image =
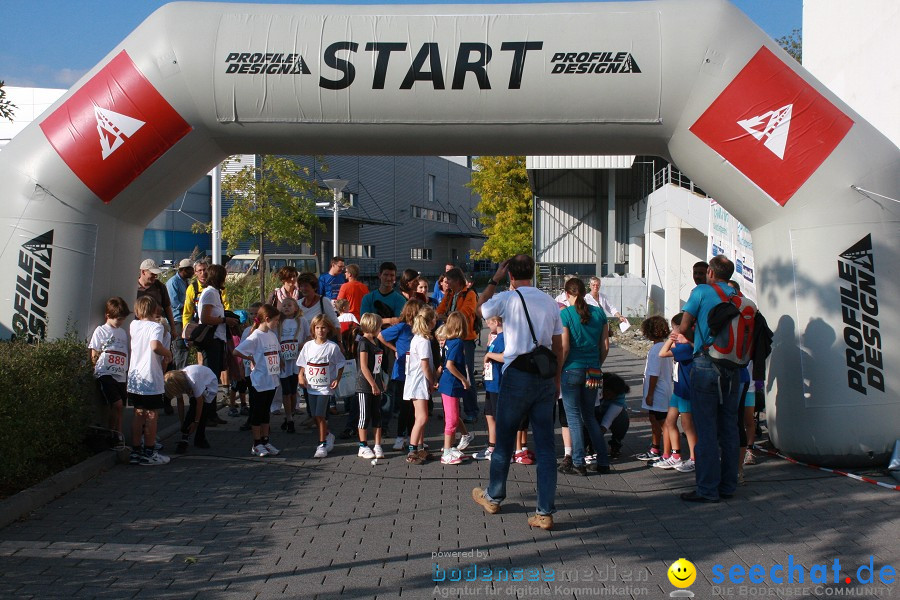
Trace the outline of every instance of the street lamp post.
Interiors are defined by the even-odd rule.
[[[332,257],[339,256],[339,211],[343,208],[339,201],[340,193],[349,182],[348,180],[340,179],[327,179],[322,182],[333,191],[333,204],[330,209],[333,211],[333,253]],[[319,207],[322,203],[317,204]]]

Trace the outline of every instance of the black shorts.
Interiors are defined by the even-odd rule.
[[[239,381],[233,381],[231,384],[231,390],[239,394],[243,394],[247,392],[249,387],[249,377],[244,377],[246,378]]]
[[[294,374],[284,378],[280,378],[280,382],[282,390],[282,395],[296,395],[298,388],[298,374]]]
[[[163,408],[164,404],[164,394],[152,395],[143,395],[131,393],[127,393],[128,401],[135,409],[154,410]]]
[[[667,412],[652,410],[648,410],[648,414],[651,419],[660,422],[664,422],[667,417]]]
[[[499,393],[495,392],[491,392],[485,391],[485,401],[484,414],[488,416],[496,416],[496,405]]]
[[[98,394],[98,398],[101,403],[105,405],[113,405],[120,401],[124,404],[127,399],[127,386],[126,382],[120,382],[110,375],[103,375],[95,380]]]

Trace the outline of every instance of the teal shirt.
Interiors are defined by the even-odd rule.
[[[694,288],[682,310],[695,317],[696,325],[693,343],[694,355],[700,355],[704,350],[713,343],[714,337],[709,333],[708,320],[708,315],[712,308],[723,301],[710,284],[701,284]],[[737,293],[727,283],[723,282],[716,283],[725,293],[729,297]]]
[[[588,305],[591,316],[587,324],[582,324],[580,316],[574,306],[567,307],[561,311],[561,318],[563,326],[569,329],[569,351],[562,369],[595,368],[600,366],[600,342],[607,319],[603,309]]]

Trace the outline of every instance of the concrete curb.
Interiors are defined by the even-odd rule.
[[[76,488],[98,475],[114,467],[117,461],[117,452],[110,451],[95,455],[63,471],[53,475],[43,481],[0,502],[0,529],[3,528]],[[158,433],[162,440],[181,430],[179,423],[174,423]]]

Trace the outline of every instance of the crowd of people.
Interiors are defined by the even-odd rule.
[[[626,320],[600,291],[600,279],[568,278],[563,293],[555,299],[533,286],[535,264],[530,256],[518,255],[502,263],[479,295],[461,269],[449,264],[433,288],[416,270],[399,271],[391,261],[380,264],[377,288],[370,290],[359,278],[359,268],[336,256],[320,278],[286,265],[276,274],[281,283],[265,301],[233,312],[226,295],[224,266],[184,259],[165,286],[158,280],[161,271],[151,259],[141,262],[133,319],[126,336],[123,325],[131,310],[120,296],[106,302],[105,322],[96,328],[89,345],[100,397],[108,412],[108,428],[122,431],[122,406],[133,405],[131,464],[160,465],[170,462],[156,436],[157,413],[177,411],[183,427],[175,452],[184,453],[191,446],[210,448],[206,428],[224,422],[217,413],[220,383],[227,387],[229,417],[247,417],[241,428],[251,436],[250,452],[259,458],[281,453],[271,440],[271,420],[277,416],[285,436],[307,427],[319,437],[313,458],[326,458],[336,445],[328,418],[337,414],[337,400],[343,398],[347,415],[341,438],[357,440],[360,459],[382,460],[392,418],[396,415],[393,450],[404,452],[407,463],[419,466],[434,456],[425,442],[425,427],[434,410],[433,395],[437,392],[444,418],[440,464],[457,465],[469,459],[490,461],[490,482],[472,490],[472,499],[490,514],[499,513],[511,464],[536,464],[537,507],[529,526],[552,529],[557,473],[575,476],[610,473],[610,459],[619,456],[628,421],[625,399],[630,389],[622,378],[601,368],[609,350],[608,316]],[[721,297],[714,285],[730,296],[741,292],[728,285],[734,267],[722,256],[694,267],[696,288],[671,328],[663,317],[645,318],[641,331],[654,343],[646,363],[642,405],[649,413],[652,430],[651,450],[638,456],[657,467],[696,473],[697,489],[681,496],[685,501],[716,502],[735,493],[745,450],[749,442],[738,435],[738,398],[751,377],[710,362],[706,351],[712,339],[706,316]],[[489,330],[480,378],[485,390],[483,409],[488,438],[484,449],[466,454],[476,435],[468,428],[482,415],[477,393],[475,350],[484,326]],[[554,432],[559,419],[565,452],[558,463]],[[690,448],[680,448],[679,415]],[[188,365],[191,345],[197,349],[197,364]],[[752,410],[742,423],[752,432]],[[533,450],[527,448],[530,425]]]

